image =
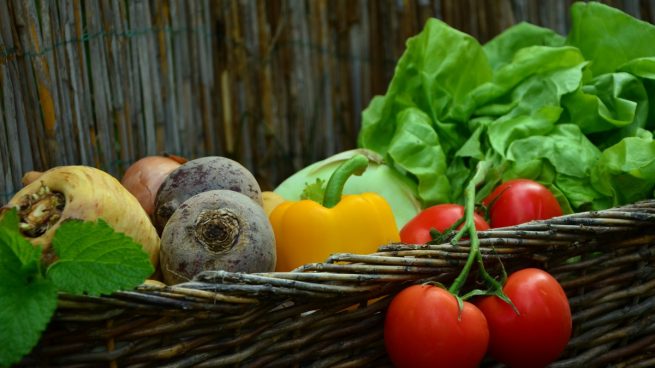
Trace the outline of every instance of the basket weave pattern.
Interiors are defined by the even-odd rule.
[[[424,245],[390,244],[369,255],[336,254],[323,263],[306,265],[292,273],[238,274],[219,271],[204,272],[191,282],[169,287],[146,286],[101,297],[83,297],[60,294],[57,313],[37,347],[21,364],[28,365],[96,366],[101,363],[112,366],[201,367],[219,366],[266,367],[310,366],[323,367],[389,366],[383,343],[384,312],[393,295],[411,283],[434,281],[449,284],[458,273],[467,258],[468,243],[464,240],[457,245],[446,244]],[[643,367],[655,365],[655,270],[651,264],[655,254],[655,199],[604,211],[579,213],[502,229],[494,229],[479,233],[483,257],[490,273],[500,275],[502,265],[508,272],[530,266],[545,268],[558,279],[568,294],[573,314],[573,336],[563,356],[551,367],[591,367],[612,365],[616,367]],[[492,360],[486,360],[484,366],[496,365]]]

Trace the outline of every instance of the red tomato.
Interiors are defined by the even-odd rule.
[[[429,229],[434,228],[440,232],[444,232],[461,218],[464,217],[464,207],[456,204],[440,204],[428,208],[422,211],[404,225],[400,232],[400,236],[401,242],[411,244],[423,244],[433,240]],[[486,221],[478,214],[474,214],[474,223],[477,230],[482,231],[490,228]]]
[[[484,315],[471,303],[465,302],[460,319],[457,300],[451,293],[440,287],[429,285],[413,285],[400,292],[391,302],[387,311],[384,326],[384,340],[387,353],[395,366],[416,368],[427,367],[477,367],[486,353],[489,339],[489,333]]]
[[[548,273],[538,269],[531,268],[518,271],[510,275],[503,289],[504,293],[511,299],[519,312],[518,316],[510,305],[495,296],[485,297],[476,304],[486,317],[489,327],[490,335],[489,352],[496,360],[513,368],[524,367],[536,368],[543,367],[555,360],[563,351],[570,339],[572,328],[572,320],[570,308],[566,294],[557,280]]]
[[[511,226],[535,220],[541,220],[563,215],[562,210],[557,200],[551,192],[546,187],[539,183],[528,179],[512,179],[496,187],[492,193],[483,200],[483,204],[489,207],[490,224],[492,228]]]

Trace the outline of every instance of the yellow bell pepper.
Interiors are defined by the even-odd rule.
[[[351,253],[366,254],[375,252],[379,246],[399,241],[399,233],[391,207],[383,197],[373,192],[341,196],[346,179],[354,174],[361,175],[368,164],[368,159],[362,155],[358,155],[343,163],[332,175],[327,183],[322,204],[311,200],[289,201],[281,203],[272,212],[269,218],[275,234],[277,249],[277,271],[289,271],[305,264],[325,261],[332,253]]]

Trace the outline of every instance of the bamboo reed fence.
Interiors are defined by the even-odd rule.
[[[569,0],[538,1],[534,0],[227,0],[160,0],[0,0],[0,202],[6,202],[20,186],[23,173],[65,164],[83,164],[99,167],[119,177],[129,164],[142,156],[167,152],[191,158],[207,155],[222,155],[235,158],[255,173],[263,189],[271,188],[299,168],[338,151],[355,147],[361,112],[373,95],[384,93],[407,38],[417,33],[428,17],[437,17],[485,42],[513,23],[527,21],[567,33]],[[655,0],[604,1],[646,21],[655,21]]]

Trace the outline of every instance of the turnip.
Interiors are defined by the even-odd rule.
[[[252,173],[239,163],[228,158],[217,156],[208,156],[188,161],[170,173],[161,185],[155,199],[155,209],[153,221],[157,230],[161,233],[170,217],[181,204],[192,196],[206,191],[223,189],[242,193],[250,198],[259,205],[263,205],[260,186]]]
[[[100,218],[107,222],[113,229],[129,236],[139,243],[148,254],[154,266],[158,265],[159,245],[159,237],[147,214],[138,201],[119,181],[108,173],[96,168],[85,166],[59,166],[37,175],[6,204],[2,209],[17,208],[19,217],[21,234],[35,245],[40,245],[44,251],[44,258],[46,262],[52,261],[53,254],[50,249],[52,239],[57,229],[64,220],[73,219],[92,221]]]
[[[170,218],[163,231],[161,244],[160,263],[164,283],[175,284],[189,280],[202,271],[211,270],[223,270],[233,272],[269,272],[275,270],[276,258],[275,237],[272,228],[263,208],[250,198],[241,193],[229,190],[210,190],[193,196],[181,204]]]

